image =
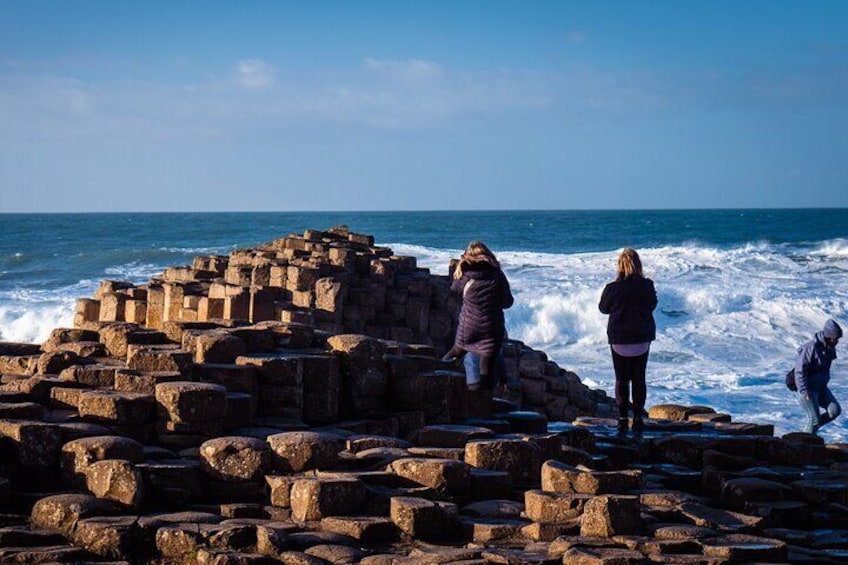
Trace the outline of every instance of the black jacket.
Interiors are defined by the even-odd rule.
[[[652,312],[657,306],[657,296],[652,279],[636,276],[631,276],[621,280],[617,280],[606,285],[600,299],[599,308],[602,313],[609,314],[607,332],[609,344],[630,344],[650,342],[656,339],[656,327]]]
[[[505,326],[503,310],[512,306],[514,300],[507,280],[502,271],[486,263],[464,263],[462,277],[453,281],[451,290],[462,297],[462,303],[456,337],[455,344],[464,350],[485,355],[491,355],[497,352],[505,336]]]

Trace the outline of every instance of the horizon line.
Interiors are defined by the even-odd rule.
[[[177,210],[173,211],[157,210],[145,210],[131,211],[127,210],[105,211],[25,211],[10,212],[0,211],[0,216],[27,215],[87,215],[176,214],[338,214],[382,214],[405,213],[490,213],[527,212],[545,213],[568,212],[675,212],[746,211],[835,210],[848,210],[848,206],[813,206],[791,207],[774,206],[776,207],[710,207],[652,208],[570,208],[545,209],[527,208],[499,209],[495,208],[469,209],[424,209],[346,210],[248,210],[236,211],[214,210]]]

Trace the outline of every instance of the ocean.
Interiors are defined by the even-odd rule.
[[[70,326],[75,298],[91,295],[104,277],[142,283],[168,266],[188,264],[195,255],[222,254],[293,233],[345,224],[356,232],[373,234],[379,244],[392,247],[397,254],[414,255],[435,274],[446,274],[449,258],[458,256],[470,239],[484,240],[500,257],[517,301],[506,314],[509,335],[545,352],[557,363],[576,372],[584,382],[612,394],[614,381],[605,334],[606,318],[598,312],[597,303],[603,286],[614,277],[617,252],[628,245],[640,251],[647,276],[655,281],[659,299],[656,317],[659,338],[652,346],[648,368],[648,405],[663,403],[708,405],[733,415],[734,420],[775,424],[778,435],[803,428],[803,413],[795,395],[785,389],[782,376],[793,365],[796,348],[818,331],[829,316],[848,327],[848,209],[802,209],[794,210],[566,211],[227,213],[0,214],[0,341],[42,342],[54,327]],[[834,364],[830,388],[848,410],[848,360],[840,358]],[[820,432],[828,442],[848,442],[847,414]]]

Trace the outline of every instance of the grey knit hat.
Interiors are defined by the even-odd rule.
[[[831,319],[829,319],[824,326],[823,332],[825,337],[833,339],[841,338],[843,333],[841,328],[838,323]]]

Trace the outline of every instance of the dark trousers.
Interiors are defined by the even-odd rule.
[[[630,399],[632,386],[632,403],[634,418],[641,418],[643,413],[646,400],[646,369],[648,357],[648,353],[633,357],[627,357],[619,355],[611,348],[612,359],[616,378],[615,389],[615,398],[620,418],[627,418],[631,404]]]

